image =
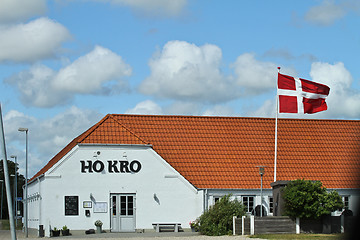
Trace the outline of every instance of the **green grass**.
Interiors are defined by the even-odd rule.
[[[9,230],[10,228],[10,224],[9,220],[3,219],[4,220],[0,220],[1,224],[0,223],[0,227],[1,225],[0,230]],[[15,229],[20,230],[22,229],[22,224],[21,220],[18,220],[17,228]]]
[[[345,235],[343,234],[260,234],[256,235],[250,236],[250,238],[254,238],[271,239],[282,239],[295,240],[308,239],[325,240],[329,240],[327,239],[334,240],[340,240],[345,239]]]

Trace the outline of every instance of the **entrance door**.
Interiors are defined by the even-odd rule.
[[[112,205],[111,214],[111,231],[114,232],[134,232],[135,230],[135,194],[111,194],[111,207]]]

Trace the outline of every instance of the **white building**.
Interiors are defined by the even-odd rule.
[[[71,142],[48,162],[30,181],[28,186],[29,210],[29,229],[37,229],[43,224],[47,237],[53,227],[60,228],[65,225],[72,230],[84,230],[95,228],[94,223],[98,219],[104,223],[103,229],[115,232],[130,232],[140,229],[153,229],[152,224],[158,222],[181,223],[182,228],[189,228],[189,222],[195,220],[206,209],[222,196],[231,193],[247,206],[249,214],[254,214],[254,208],[260,204],[260,178],[258,165],[267,165],[264,177],[263,202],[265,209],[264,215],[272,215],[273,199],[270,184],[274,179],[274,119],[256,118],[120,115],[110,114]],[[359,198],[358,190],[360,149],[360,121],[279,119],[278,132],[277,180],[309,179],[322,181],[323,185],[329,189],[336,189],[343,197],[348,208],[355,212],[355,203]]]

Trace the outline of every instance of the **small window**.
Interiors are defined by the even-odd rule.
[[[121,207],[120,211],[120,215],[125,216],[126,216],[127,211],[126,213],[127,207],[126,200],[126,196],[121,196],[120,199],[120,206],[121,204],[120,209]]]
[[[349,210],[349,196],[343,196],[342,199],[344,204],[344,208],[342,209],[346,210]]]
[[[128,196],[128,216],[130,216],[134,215],[134,205],[133,200],[134,202],[133,196]]]
[[[79,215],[79,197],[77,196],[65,196],[64,203],[65,201],[65,216],[75,216]]]
[[[254,207],[254,196],[242,196],[242,202],[244,205],[247,212],[250,213],[253,211]]]
[[[220,200],[222,198],[218,197],[214,197],[214,204]]]
[[[273,213],[273,197],[269,197],[269,212],[272,213]]]
[[[112,196],[112,200],[113,204],[112,213],[113,216],[116,216],[116,204],[117,206],[116,200],[116,196]]]

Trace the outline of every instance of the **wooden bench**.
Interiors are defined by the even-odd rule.
[[[160,232],[160,228],[167,228],[171,229],[170,228],[174,230],[174,232],[179,232],[179,230],[181,227],[181,223],[152,223],[153,227],[155,227],[156,232]]]

